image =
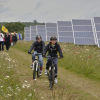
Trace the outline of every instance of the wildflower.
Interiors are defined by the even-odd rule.
[[[32,93],[31,93],[27,96],[32,96]]]
[[[34,93],[36,91],[34,88]]]
[[[44,97],[41,97],[42,100]]]
[[[27,83],[26,79],[25,82]]]
[[[9,76],[6,76],[6,78],[9,78]]]
[[[1,88],[3,87],[2,85]]]
[[[13,96],[10,94],[8,94],[8,96]]]
[[[92,56],[91,55],[87,58],[91,58]]]

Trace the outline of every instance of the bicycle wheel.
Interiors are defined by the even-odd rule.
[[[33,74],[33,79],[37,78],[36,77],[36,63],[34,63],[34,67]]]
[[[38,66],[37,75],[38,79],[40,77],[39,73],[40,67],[38,63]]]
[[[54,84],[54,69],[52,68],[49,72],[49,82],[50,90],[51,90]]]

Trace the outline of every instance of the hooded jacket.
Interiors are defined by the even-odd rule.
[[[34,51],[37,51],[39,53],[43,53],[44,55],[45,46],[45,42],[43,41],[39,42],[35,41],[30,48],[29,51],[32,51],[34,48]]]
[[[59,44],[57,42],[54,47],[53,45],[52,47],[51,43],[51,41],[45,48],[45,56],[48,50],[48,55],[50,55],[52,57],[56,57],[57,56],[57,52],[59,52],[60,57],[63,57],[62,51]]]

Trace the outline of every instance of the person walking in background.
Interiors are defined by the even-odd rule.
[[[14,31],[13,42],[14,46],[15,45],[17,41],[16,33]]]
[[[5,40],[6,50],[9,51],[10,43],[10,36],[8,31],[5,35]]]
[[[1,44],[2,46],[2,51],[4,51],[4,39],[3,41],[4,36],[1,32],[1,29],[0,31],[0,52],[1,50]]]

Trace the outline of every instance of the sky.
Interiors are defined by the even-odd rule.
[[[33,20],[37,20],[39,22],[49,22],[66,21],[71,21],[73,19],[92,19],[94,17],[99,17],[100,15],[100,0],[0,0],[0,22],[16,22],[20,21],[21,22],[33,22]]]

